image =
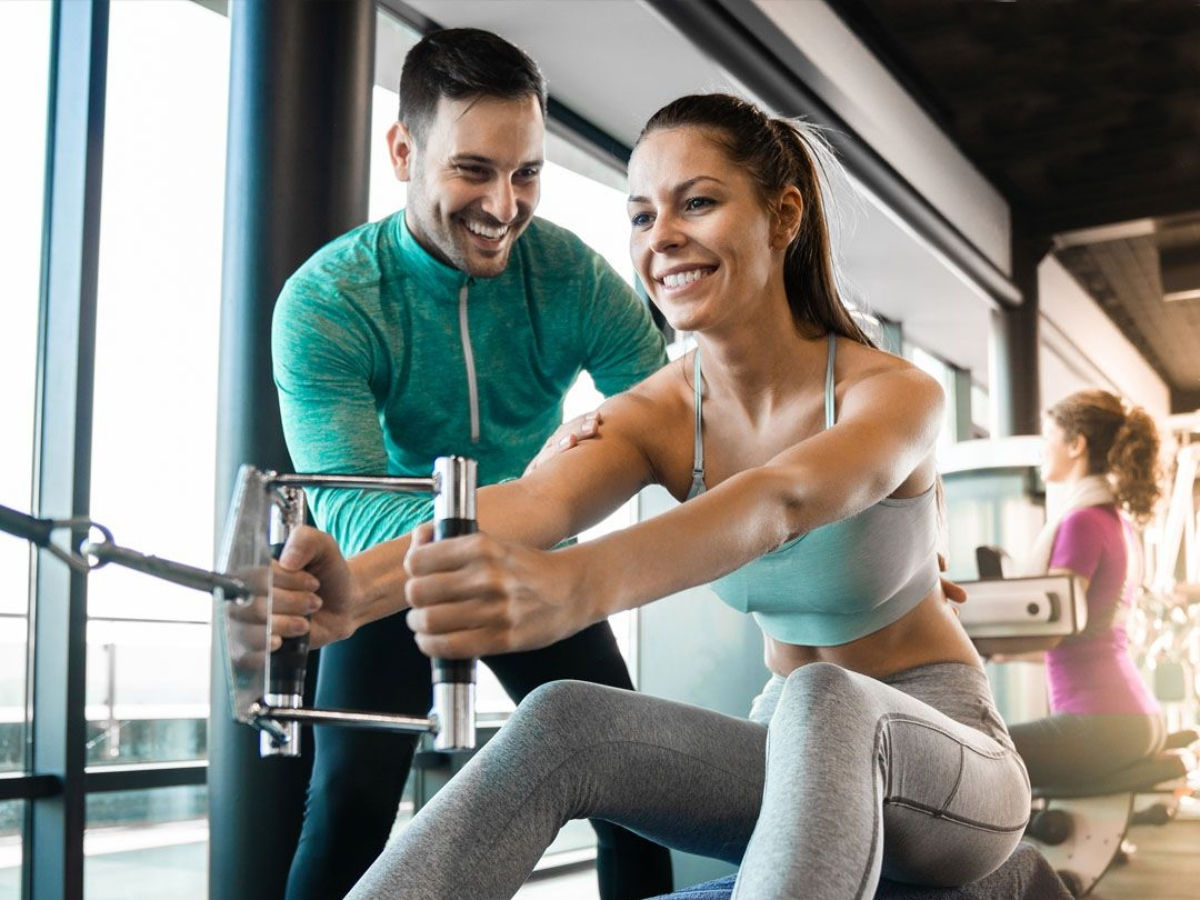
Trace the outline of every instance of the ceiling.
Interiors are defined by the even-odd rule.
[[[1159,260],[1161,247],[1200,261],[1200,4],[1194,0],[1025,0],[830,0],[832,7],[1011,204],[1015,231],[1046,238],[1049,247],[1170,386],[1174,411],[1200,408],[1200,298],[1164,302]]]
[[[702,90],[752,94],[647,3],[583,0],[404,0],[402,6],[443,27],[473,26],[489,29],[515,42],[535,58],[547,78],[553,96],[613,138],[631,147],[648,115],[672,98]],[[988,387],[990,302],[979,287],[950,267],[881,204],[868,197],[859,203],[847,197],[831,207],[854,210],[845,223],[840,255],[850,295],[875,314],[903,324],[905,338],[924,348],[936,348],[941,358],[968,371],[981,386]],[[613,65],[618,56],[625,64]]]

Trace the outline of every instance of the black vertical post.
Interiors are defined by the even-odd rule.
[[[243,1],[231,3],[232,40],[224,240],[217,460],[217,519],[220,524],[240,464],[290,470],[270,368],[270,324],[273,304],[285,279],[318,247],[366,219],[375,15],[373,0],[308,0],[304,2]],[[301,760],[259,759],[257,733],[232,721],[228,693],[218,657],[214,654],[209,746],[210,855],[209,895],[222,900],[267,900],[282,897],[299,828],[312,746]]]
[[[993,437],[1040,433],[1039,307],[1038,268],[1050,245],[1048,239],[1019,231],[1014,221],[1014,236],[1012,242],[1012,281],[1023,297],[1021,305],[1000,309],[993,313],[993,366],[991,391],[996,418]]]
[[[108,24],[108,0],[58,1],[53,12],[38,363],[34,499],[35,515],[56,518],[87,514],[89,508],[96,304]],[[33,580],[34,599],[30,624],[32,708],[38,711],[32,723],[30,758],[32,772],[57,778],[62,791],[29,802],[27,850],[24,866],[25,896],[34,900],[77,900],[83,896],[86,734],[86,579],[43,550],[38,553]]]

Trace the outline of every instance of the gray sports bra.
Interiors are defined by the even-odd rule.
[[[816,528],[711,583],[711,587],[730,607],[752,614],[764,632],[782,642],[809,646],[832,646],[855,640],[894,622],[913,609],[936,586],[939,576],[936,558],[937,521],[934,486],[913,498],[886,498],[854,516]],[[695,430],[692,481],[688,499],[705,492],[702,429],[701,364],[699,347],[695,353]],[[835,425],[835,378],[836,334],[829,333],[825,385],[825,428]]]

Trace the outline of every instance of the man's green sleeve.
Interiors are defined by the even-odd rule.
[[[595,253],[592,261],[595,286],[592,301],[583,305],[582,338],[587,343],[587,369],[599,391],[606,396],[612,396],[638,383],[663,366],[667,360],[664,337],[654,324],[648,307],[602,257]]]
[[[349,298],[324,296],[316,287],[289,280],[275,308],[272,331],[273,366],[286,442],[296,471],[310,473],[389,475],[382,430],[371,384],[386,375],[381,355],[365,318]],[[309,498],[317,525],[331,534],[346,554],[353,554],[385,540],[401,536],[432,515],[432,501],[426,496],[343,490],[309,490]]]

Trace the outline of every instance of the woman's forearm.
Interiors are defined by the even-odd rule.
[[[773,549],[795,535],[798,519],[774,484],[775,477],[768,469],[755,469],[734,476],[714,490],[668,512],[596,540],[558,552],[574,557],[581,570],[580,586],[589,619],[596,622],[616,612],[634,608],[684,589],[710,582]]]
[[[549,514],[556,507],[518,481],[481,488],[476,499],[480,529],[496,537],[536,548],[549,548],[566,537],[564,516]],[[348,561],[356,592],[354,618],[356,627],[408,609],[404,588],[408,577],[403,565],[413,539],[410,534],[384,542],[359,553]]]
[[[376,545],[347,560],[357,596],[354,608],[355,628],[409,608],[403,592],[407,577],[404,567],[404,560],[411,542],[411,536],[405,536]]]

